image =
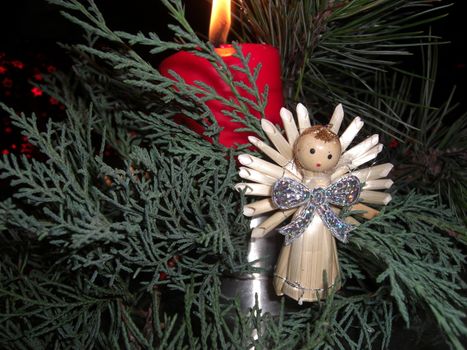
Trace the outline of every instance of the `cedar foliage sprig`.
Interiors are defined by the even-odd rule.
[[[331,295],[323,303],[312,305],[292,314],[280,314],[276,319],[254,307],[247,315],[240,311],[238,304],[226,301],[220,296],[218,271],[213,274],[204,273],[204,281],[185,280],[185,313],[173,316],[172,305],[163,306],[165,296],[152,287],[130,292],[131,279],[122,281],[120,276],[112,286],[100,285],[98,281],[91,281],[83,271],[74,272],[43,257],[43,250],[36,250],[39,243],[32,236],[29,243],[22,236],[25,231],[14,231],[3,238],[9,245],[3,245],[2,252],[6,257],[2,264],[3,271],[0,288],[0,295],[6,311],[2,316],[2,341],[18,344],[37,344],[38,349],[54,345],[64,348],[71,342],[77,346],[93,345],[104,348],[112,345],[129,343],[127,348],[155,346],[162,349],[173,349],[190,343],[192,348],[243,348],[253,345],[263,349],[297,347],[330,349],[367,348],[379,342],[384,349],[389,343],[397,307],[408,323],[413,310],[420,308],[435,316],[456,348],[463,348],[457,337],[465,333],[462,309],[466,301],[457,291],[464,286],[458,275],[465,257],[434,227],[458,229],[450,211],[437,207],[436,198],[412,194],[406,197],[397,198],[375,221],[360,227],[353,238],[352,245],[343,250],[343,271],[345,275],[355,274],[363,276],[362,281],[377,277],[378,287],[373,291],[359,282],[347,281],[348,292],[343,295]],[[16,209],[3,203],[2,216],[15,215]],[[258,329],[263,330],[255,340],[254,331]],[[106,326],[99,326],[104,319],[111,322]],[[203,326],[198,330],[193,328],[198,322]],[[409,243],[413,251],[404,248]],[[9,227],[15,222],[9,218]]]
[[[139,348],[180,349],[232,348],[283,349],[297,348],[332,349],[388,347],[394,320],[400,317],[408,324],[415,321],[411,315],[414,310],[434,317],[453,347],[462,348],[460,337],[466,334],[463,311],[467,302],[458,291],[464,286],[458,275],[465,258],[444,231],[465,232],[451,211],[439,205],[435,197],[420,194],[398,195],[377,219],[359,226],[350,245],[340,247],[342,272],[347,280],[343,292],[332,293],[322,302],[308,305],[298,312],[273,316],[263,313],[256,304],[249,312],[241,311],[238,300],[225,301],[220,292],[221,277],[225,273],[253,271],[246,259],[249,225],[241,213],[244,197],[232,191],[237,178],[234,158],[242,149],[225,149],[216,142],[218,127],[204,100],[212,97],[212,91],[164,78],[132,46],[143,43],[155,52],[174,48],[190,50],[201,46],[201,54],[215,65],[218,59],[210,47],[196,37],[184,17],[182,3],[177,0],[163,0],[179,25],[171,27],[179,40],[165,43],[155,35],[121,33],[110,30],[93,2],[86,5],[74,0],[52,0],[66,10],[66,16],[85,30],[88,44],[66,47],[76,55],[73,78],[57,74],[44,89],[66,105],[68,112],[65,122],[49,122],[45,130],[38,129],[34,116],[17,115],[12,109],[2,106],[43,155],[44,160],[32,160],[9,155],[0,160],[1,177],[12,179],[14,195],[0,204],[1,251],[0,296],[0,346],[15,348]],[[179,112],[202,123],[215,142],[207,142],[184,126],[173,122],[172,118]],[[102,154],[106,144],[118,151],[119,160],[114,164]],[[246,127],[255,128],[257,120],[247,113]],[[233,103],[240,113],[246,113],[241,100]],[[172,268],[168,261],[177,255],[182,257]],[[173,299],[174,292],[182,295],[183,302]],[[109,45],[104,51],[100,41],[106,41]]]

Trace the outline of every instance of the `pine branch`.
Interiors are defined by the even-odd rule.
[[[467,121],[466,114],[459,110],[458,104],[453,101],[455,89],[451,91],[444,102],[438,106],[434,105],[432,99],[435,94],[439,94],[436,84],[437,60],[437,46],[432,46],[421,50],[421,71],[409,77],[405,74],[381,75],[377,78],[378,83],[373,90],[378,91],[379,97],[361,95],[366,99],[368,104],[385,113],[391,113],[399,116],[413,126],[403,144],[391,152],[391,161],[396,164],[394,172],[396,186],[406,192],[416,189],[422,193],[438,194],[441,203],[448,205],[456,213],[459,220],[465,223],[467,203],[465,199],[467,191],[466,173],[467,161]],[[465,241],[464,236],[459,237]]]
[[[401,138],[411,129],[404,119],[394,114],[375,109],[354,93],[356,89],[361,89],[370,95],[376,92],[368,87],[373,85],[375,72],[391,72],[394,66],[406,55],[412,55],[412,47],[433,45],[433,35],[424,31],[424,25],[443,17],[448,6],[422,0],[396,0],[321,1],[250,0],[236,2],[237,24],[236,37],[240,40],[251,42],[264,42],[278,47],[282,58],[282,68],[286,99],[289,104],[304,103],[314,114],[325,113],[339,103],[344,103],[348,112],[365,118],[366,122],[392,137]]]

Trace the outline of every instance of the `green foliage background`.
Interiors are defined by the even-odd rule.
[[[311,304],[294,313],[263,314],[257,306],[246,312],[240,309],[238,300],[226,300],[220,293],[221,277],[227,273],[245,273],[253,270],[246,258],[249,222],[240,211],[245,198],[232,189],[237,180],[235,158],[244,148],[227,149],[218,143],[219,128],[205,101],[215,98],[231,108],[230,117],[245,124],[245,129],[263,135],[257,119],[248,111],[252,108],[263,116],[266,96],[253,88],[256,74],[247,68],[248,58],[237,51],[257,101],[227,101],[209,87],[186,85],[180,77],[166,78],[144,58],[147,53],[155,55],[170,50],[186,50],[209,60],[238,97],[241,88],[210,45],[201,40],[187,23],[180,0],[162,0],[173,19],[174,40],[165,42],[155,33],[128,33],[111,30],[94,3],[75,0],[52,0],[69,20],[83,28],[84,44],[64,45],[74,59],[73,74],[54,74],[40,87],[68,107],[66,121],[50,121],[42,131],[34,116],[17,115],[9,106],[0,105],[44,156],[37,160],[5,155],[0,162],[0,177],[10,179],[14,194],[0,204],[1,253],[0,278],[0,345],[5,348],[24,349],[72,348],[249,349],[338,349],[389,348],[396,322],[417,328],[424,319],[434,319],[449,345],[460,350],[467,331],[464,311],[467,305],[461,273],[465,261],[463,241],[467,233],[462,219],[465,215],[465,114],[449,127],[442,120],[456,112],[450,99],[441,107],[431,106],[436,66],[436,38],[421,28],[444,13],[444,5],[436,6],[430,1],[387,0],[321,1],[250,0],[242,2],[236,34],[243,40],[261,40],[281,48],[287,105],[302,101],[315,113],[327,115],[337,101],[352,115],[358,112],[371,127],[366,132],[377,130],[405,142],[397,152],[385,155],[396,164],[394,200],[378,217],[359,226],[350,244],[338,246],[346,287],[320,303]],[[173,121],[174,116],[181,113],[205,125],[211,144],[188,128]],[[407,53],[420,53],[424,68],[421,72],[405,72],[398,63]],[[444,173],[436,169],[427,176],[421,157],[434,154]],[[103,157],[106,144],[118,151],[118,160]]]

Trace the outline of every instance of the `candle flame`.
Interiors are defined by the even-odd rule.
[[[213,0],[212,6],[210,23],[209,32],[209,40],[214,46],[218,46],[227,42],[227,37],[230,29],[231,23],[231,0]]]

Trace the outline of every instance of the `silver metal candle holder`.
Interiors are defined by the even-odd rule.
[[[221,290],[223,295],[229,299],[239,298],[241,310],[246,312],[255,305],[256,297],[258,301],[258,306],[264,313],[268,312],[272,315],[279,315],[281,304],[281,297],[277,296],[274,290],[273,281],[275,265],[283,242],[283,236],[274,231],[264,237],[256,239],[251,239],[248,249],[248,262],[255,262],[253,266],[260,268],[262,272],[235,276],[227,276],[222,278]],[[292,300],[286,300],[285,307],[285,311],[292,311],[301,308],[298,304]],[[252,220],[251,226],[254,227],[264,220],[263,216]]]

